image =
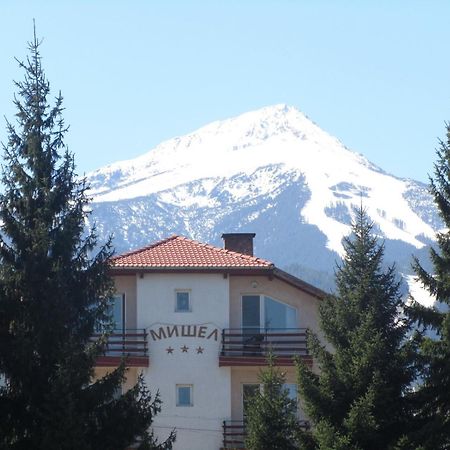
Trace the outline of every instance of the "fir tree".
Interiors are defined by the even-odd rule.
[[[295,442],[295,436],[298,426],[296,417],[297,405],[295,401],[289,398],[288,391],[284,388],[285,379],[284,375],[274,366],[274,358],[269,356],[267,369],[261,371],[260,376],[261,390],[257,392],[249,399],[246,410],[247,415],[246,420],[246,430],[247,436],[245,441],[247,450],[294,450],[297,448]]]
[[[421,365],[421,383],[414,397],[418,411],[415,417],[415,432],[411,435],[417,443],[430,450],[450,449],[450,285],[450,130],[450,125],[447,123],[447,142],[440,140],[440,146],[437,152],[438,159],[434,167],[434,179],[430,178],[430,189],[441,217],[447,230],[436,234],[438,250],[430,248],[430,256],[433,266],[433,274],[427,273],[416,257],[413,265],[419,280],[428,291],[438,301],[439,307],[427,308],[417,303],[413,303],[410,314],[426,329],[431,330],[435,337],[423,337],[420,348],[419,361]]]
[[[113,285],[108,273],[108,260],[112,254],[109,242],[91,257],[97,243],[94,231],[85,234],[86,210],[89,201],[84,180],[78,179],[74,171],[74,161],[64,144],[64,136],[67,130],[62,117],[62,96],[58,96],[53,107],[48,104],[49,85],[42,68],[38,41],[35,36],[29,45],[30,57],[20,65],[25,72],[24,81],[15,83],[19,93],[15,100],[17,124],[7,123],[9,141],[4,145],[5,163],[3,170],[4,193],[0,195],[0,369],[4,382],[0,389],[0,448],[23,450],[124,449],[138,440],[147,448],[172,448],[173,436],[159,447],[148,428],[160,408],[161,400],[151,397],[141,378],[134,388],[118,398],[116,394],[125,376],[125,364],[103,378],[94,380],[94,364],[104,345],[105,336],[97,342],[91,343],[90,338],[98,324],[107,320]]]
[[[318,364],[319,374],[314,373],[299,360],[298,364],[300,396],[313,426],[312,436],[303,434],[303,440],[314,438],[314,448],[326,450],[374,450],[400,448],[408,427],[409,409],[404,395],[407,391],[414,376],[411,360],[413,347],[405,340],[410,325],[398,316],[402,301],[395,275],[394,266],[383,270],[383,247],[372,234],[372,226],[362,206],[356,213],[352,236],[343,239],[345,253],[342,264],[336,270],[336,294],[326,298],[320,306],[320,325],[326,340],[332,345],[332,350],[322,345],[316,336],[311,335],[309,339],[310,348]]]

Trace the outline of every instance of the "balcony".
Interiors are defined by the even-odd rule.
[[[241,420],[229,420],[227,421],[223,421],[223,445],[222,449],[245,449],[245,439],[246,435],[245,426],[245,422]],[[308,421],[304,420],[299,420],[299,427],[305,430],[309,429],[310,425]]]
[[[108,336],[103,355],[98,358],[96,362],[96,367],[117,367],[125,357],[127,367],[148,367],[149,363],[147,333],[145,329],[127,329],[124,331],[115,331]],[[100,332],[92,336],[92,342],[98,339],[102,336]]]
[[[308,351],[307,344],[307,329],[303,328],[277,329],[272,328],[268,329],[263,329],[250,328],[246,329],[224,329],[222,332],[222,345],[219,357],[219,366],[262,366],[267,365],[267,358],[270,352],[276,357],[275,364],[282,366],[291,366],[295,364],[295,357],[299,357],[309,365],[312,365],[312,358]]]

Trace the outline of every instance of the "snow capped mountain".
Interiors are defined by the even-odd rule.
[[[115,163],[92,172],[88,177],[94,199],[93,210],[98,229],[102,235],[114,230],[116,249],[120,251],[139,246],[172,233],[177,233],[220,245],[220,235],[224,232],[248,231],[257,232],[256,251],[258,255],[272,260],[282,267],[290,266],[299,271],[309,270],[332,273],[335,261],[342,252],[341,238],[349,232],[353,208],[363,204],[376,226],[376,232],[386,240],[386,255],[388,260],[396,260],[403,272],[409,273],[411,253],[423,255],[441,224],[425,185],[388,174],[361,155],[348,149],[338,140],[321,129],[297,109],[283,105],[277,105],[244,114],[235,118],[212,123],[189,134],[166,141],[138,158]]]

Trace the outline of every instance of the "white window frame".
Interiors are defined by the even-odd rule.
[[[259,326],[260,330],[265,330],[265,307],[264,303],[265,296],[277,302],[287,306],[295,310],[295,316],[296,328],[299,327],[298,322],[298,308],[286,302],[280,300],[271,296],[266,294],[250,293],[242,293],[240,297],[240,311],[241,329],[247,328],[249,327],[244,327],[243,322],[243,296],[259,296],[260,306],[260,315]]]
[[[194,406],[193,397],[193,385],[191,384],[176,384],[176,406],[179,407],[192,407]],[[179,388],[189,388],[190,390],[190,403],[188,404],[180,404],[179,397]]]

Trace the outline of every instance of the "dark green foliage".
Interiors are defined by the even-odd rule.
[[[414,268],[419,280],[428,291],[440,303],[440,307],[426,308],[414,302],[411,308],[411,315],[422,325],[433,333],[435,337],[423,337],[420,348],[421,378],[422,382],[414,398],[417,407],[416,424],[416,431],[413,435],[415,441],[421,443],[425,449],[450,449],[450,443],[450,283],[450,212],[450,125],[447,124],[447,142],[441,141],[437,153],[438,159],[435,165],[434,179],[430,179],[431,184],[430,189],[447,231],[436,234],[439,251],[431,248],[430,256],[433,267],[433,274],[428,273],[419,262],[417,257],[414,261]]]
[[[103,347],[105,336],[97,342],[90,344],[90,337],[99,323],[108,319],[108,308],[113,288],[112,281],[108,275],[108,260],[111,255],[111,247],[109,242],[94,256],[90,256],[97,242],[94,231],[84,235],[88,201],[84,181],[79,181],[75,175],[73,157],[65,148],[63,141],[66,130],[62,116],[62,96],[58,96],[53,107],[48,105],[49,86],[42,69],[36,36],[29,46],[31,57],[19,65],[25,70],[25,80],[16,84],[18,96],[15,100],[17,124],[7,123],[9,139],[4,147],[5,163],[3,170],[4,193],[0,195],[0,372],[6,381],[0,389],[0,449],[26,450],[123,449],[141,438],[149,448],[159,448],[147,431],[160,406],[159,398],[152,399],[141,379],[134,388],[118,398],[116,393],[125,376],[125,364],[104,378],[94,382],[94,364]],[[172,437],[162,448],[171,448]]]
[[[414,376],[412,364],[413,343],[404,342],[410,325],[399,317],[402,301],[393,267],[383,270],[383,246],[378,245],[365,211],[361,208],[357,212],[352,236],[344,239],[345,254],[342,263],[336,270],[336,294],[325,299],[320,306],[320,325],[326,340],[332,345],[333,350],[324,347],[316,336],[311,335],[309,339],[310,348],[320,370],[320,374],[314,373],[299,360],[298,366],[300,398],[304,401],[305,410],[313,425],[312,438],[315,442],[315,448],[323,450],[375,450],[401,448],[397,446],[407,431],[409,409],[404,396]]]
[[[285,377],[274,365],[273,357],[269,357],[269,364],[267,369],[261,371],[260,375],[261,391],[255,393],[248,402],[246,424],[247,437],[246,440],[246,446],[247,450],[293,450],[297,449],[295,442],[295,435],[298,428],[296,413],[297,407],[296,402],[290,399],[287,390],[282,386],[285,382]]]

